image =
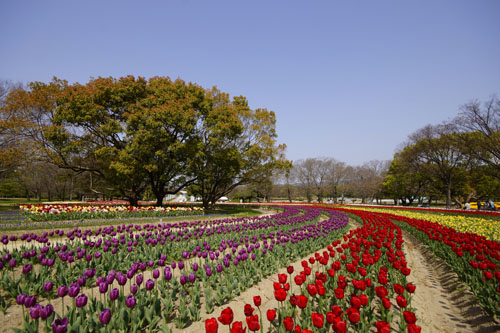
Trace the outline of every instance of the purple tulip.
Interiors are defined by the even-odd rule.
[[[108,289],[108,284],[105,282],[103,282],[99,284],[99,292],[102,293],[107,293]]]
[[[220,273],[222,272],[223,268],[224,267],[220,264],[219,263],[216,267],[217,272]]]
[[[24,303],[24,299],[25,301],[26,295],[24,294],[20,294],[18,295],[17,295],[16,299],[16,303],[19,305],[23,305]]]
[[[193,270],[196,272],[198,269],[199,268],[197,263],[194,263],[193,266]]]
[[[50,258],[47,260],[47,265],[48,267],[52,267],[53,266],[55,262],[54,259]]]
[[[125,301],[127,307],[129,308],[133,308],[135,306],[136,302],[135,297],[133,295],[129,295],[126,299],[126,303]]]
[[[68,323],[68,318],[64,317],[66,318],[58,319],[56,319],[53,323],[52,327],[54,333],[63,333],[67,331]]]
[[[97,259],[101,257],[101,253],[100,252],[96,252],[94,255],[95,258]]]
[[[45,320],[46,319],[51,316],[54,311],[52,304],[48,304],[47,306],[41,308],[40,311],[40,317]]]
[[[84,276],[80,277],[79,277],[77,281],[78,285],[81,287],[85,286],[86,282],[86,277]]]
[[[116,277],[118,284],[121,286],[125,285],[127,281],[127,276],[120,272],[119,272]]]
[[[168,268],[167,266],[164,270],[164,278],[168,281],[170,281],[172,278],[172,273]]]
[[[10,268],[14,268],[15,267],[17,262],[16,261],[15,259],[11,259],[9,262],[9,266]]]
[[[155,261],[152,260],[148,261],[148,265],[149,267],[153,267],[154,266],[154,262]]]
[[[185,285],[188,281],[188,277],[186,275],[182,275],[180,278],[180,281],[181,285]]]
[[[107,308],[106,307],[99,315],[99,321],[104,325],[108,324],[110,322],[111,316],[111,310]]]
[[[79,294],[80,290],[80,288],[78,284],[76,283],[72,283],[69,288],[68,290],[68,294],[69,296],[74,298],[75,297]]]
[[[206,271],[206,275],[209,276],[211,276],[213,272],[211,268],[209,267],[207,267],[205,271]]]
[[[65,297],[68,293],[68,287],[64,285],[58,288],[58,292],[57,292],[59,297]]]
[[[132,294],[136,294],[138,290],[138,286],[136,284],[132,284],[130,287],[130,290]]]
[[[108,274],[105,279],[105,282],[108,284],[112,284],[114,280],[115,276],[111,275],[113,274]]]
[[[30,308],[30,317],[35,320],[37,320],[40,316],[40,312],[41,306],[40,304],[36,304]]]
[[[26,296],[24,300],[24,305],[26,308],[30,308],[36,304],[36,300],[35,296],[31,295],[33,296]]]
[[[182,270],[184,267],[184,262],[182,261],[181,260],[178,264],[179,269]]]
[[[51,291],[53,287],[53,283],[51,282],[46,282],[43,286],[43,290],[48,293],[49,292]]]
[[[136,276],[136,283],[137,285],[141,285],[143,281],[143,277],[142,274],[140,274]]]
[[[148,291],[153,289],[154,287],[154,281],[152,279],[148,279],[146,283],[146,290],[148,290]]]
[[[141,271],[145,271],[147,267],[146,264],[147,263],[141,263],[139,264],[139,268]]]
[[[160,274],[159,270],[158,269],[154,269],[156,270],[153,270],[153,277],[154,279],[158,279]]]
[[[176,262],[175,261],[171,263],[172,270],[173,269],[177,268],[176,267]]]
[[[77,297],[76,298],[75,303],[76,301],[76,306],[80,308],[85,306],[87,303],[88,297],[84,294],[82,294]]]
[[[119,290],[116,288],[115,288],[110,291],[110,300],[113,301],[117,299],[119,295]]]
[[[101,276],[97,278],[96,281],[96,286],[98,286],[102,283],[105,282],[105,278]]]

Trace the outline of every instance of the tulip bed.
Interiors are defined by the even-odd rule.
[[[448,215],[420,214],[413,212],[403,212],[396,210],[391,211],[395,213],[387,213],[387,210],[368,208],[374,214],[388,218],[395,222],[400,227],[414,235],[418,240],[425,244],[438,256],[443,259],[454,272],[459,276],[462,281],[468,285],[476,296],[483,309],[492,316],[500,319],[500,242],[489,238],[484,235],[485,223],[488,223],[489,230],[494,230],[497,235],[500,228],[499,222],[477,218],[469,218],[449,216]],[[344,211],[358,208],[352,207]],[[468,232],[460,232],[465,229]],[[478,232],[470,232],[475,230]]]
[[[425,220],[438,223],[444,226],[452,228],[459,232],[466,233],[473,233],[495,241],[500,241],[500,214],[489,212],[471,214],[471,212],[465,211],[450,210],[422,209],[401,209],[401,207],[395,208],[384,208],[372,206],[361,207],[355,206],[341,206],[342,208],[369,211],[375,213],[388,213],[413,219],[421,220]]]
[[[2,249],[0,264],[1,273],[0,286],[2,297],[0,305],[3,312],[15,303],[23,309],[24,331],[80,332],[85,331],[159,331],[169,331],[173,328],[181,328],[201,319],[201,303],[206,313],[210,313],[265,277],[275,273],[279,267],[285,267],[294,261],[328,245],[345,234],[348,218],[344,213],[312,207],[283,207],[281,213],[266,217],[239,218],[139,225],[132,224],[100,228],[96,231],[75,229],[65,232],[58,230],[41,234],[27,233],[20,237],[4,235],[0,240],[5,244],[22,240],[27,244],[17,250],[8,251],[6,247]]]
[[[302,271],[296,273],[291,265],[287,269],[288,274],[278,274],[274,287],[274,296],[279,303],[278,308],[261,309],[261,295],[254,295],[254,305],[259,309],[258,314],[250,303],[244,305],[245,322],[233,322],[234,310],[227,306],[218,317],[209,318],[205,322],[206,332],[215,333],[225,325],[233,332],[262,331],[263,325],[262,310],[273,328],[279,332],[373,332],[388,332],[397,328],[399,332],[420,332],[420,327],[416,325],[416,318],[414,310],[411,306],[411,296],[417,286],[407,282],[406,278],[410,273],[402,248],[403,242],[401,229],[388,218],[362,211],[349,211],[363,220],[363,226],[351,231],[341,239],[333,241],[323,253],[315,253],[307,261],[302,261]]]
[[[482,307],[492,316],[500,319],[500,242],[490,240],[483,236],[472,233],[463,233],[449,227],[430,221],[404,217],[390,214],[384,215],[392,219],[400,226],[411,233],[419,240],[425,244],[437,255],[446,261],[449,267],[456,272],[462,281],[469,285]]]
[[[72,204],[35,204],[33,205],[19,205],[21,212],[32,221],[53,221],[70,220],[93,219],[123,218],[132,217],[156,217],[175,216],[198,215],[202,215],[204,212],[203,208],[194,206],[190,207],[170,207],[138,206],[137,207],[122,205],[94,205]]]

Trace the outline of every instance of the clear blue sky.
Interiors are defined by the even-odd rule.
[[[475,99],[484,101],[493,94],[500,95],[500,0],[359,1],[204,1],[108,1],[11,1],[1,0],[0,5],[0,78],[23,82],[38,81],[48,82],[54,76],[73,82],[86,83],[90,77],[135,75],[179,77],[206,87],[216,86],[232,95],[245,95],[253,108],[269,108],[277,113],[279,141],[288,145],[287,156],[293,160],[310,157],[327,156],[355,165],[374,159],[391,159],[396,148],[412,132],[430,123],[435,124],[455,117],[460,105]]]

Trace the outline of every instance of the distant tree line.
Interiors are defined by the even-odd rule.
[[[383,198],[393,199],[395,204],[409,205],[413,204],[428,205],[433,201],[445,202],[448,207],[455,205],[460,206],[466,202],[477,200],[481,201],[500,198],[500,100],[494,96],[482,105],[478,100],[463,105],[457,117],[451,121],[437,125],[428,125],[411,134],[396,152],[392,161],[371,161],[359,166],[351,166],[332,158],[311,158],[295,161],[283,169],[269,181],[239,188],[232,193],[233,198],[244,200],[269,200],[273,198],[290,201],[298,200],[323,202],[327,200],[335,203],[345,197],[360,198],[363,203],[378,201]]]
[[[87,84],[71,83],[55,78],[49,83],[33,82],[24,87],[4,81],[0,84],[0,195],[22,195],[28,197],[38,197],[42,194],[68,200],[89,192],[106,197],[119,197],[128,199],[132,205],[147,197],[153,197],[160,206],[166,194],[176,194],[182,189],[188,189],[189,193],[202,199],[204,207],[208,207],[240,185],[265,182],[279,169],[287,165],[283,153],[286,146],[277,144],[276,121],[275,113],[266,109],[251,109],[245,96],[232,97],[216,88],[207,89],[195,84],[163,77],[144,78],[129,76],[117,79],[113,77],[92,79]]]
[[[415,200],[422,202],[424,197],[428,200],[444,198],[448,207],[454,204],[458,205],[475,200],[483,200],[499,198],[500,194],[500,100],[495,96],[483,104],[477,101],[463,105],[457,117],[451,121],[437,125],[428,125],[412,134],[395,155],[384,183],[384,190],[387,195],[399,200],[409,206]]]
[[[268,201],[272,198],[278,198],[285,201],[330,202],[338,203],[346,200],[342,198],[360,198],[362,203],[383,199],[383,189],[382,185],[391,161],[371,161],[358,166],[351,166],[330,157],[322,158],[310,158],[299,160],[289,164],[288,168],[282,168],[280,173],[275,175],[268,184],[251,185],[239,188],[231,194],[234,198],[246,201],[253,200],[259,200]]]

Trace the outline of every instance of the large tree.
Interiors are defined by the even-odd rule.
[[[451,206],[452,196],[463,183],[465,178],[465,172],[470,163],[470,159],[458,145],[456,129],[452,124],[444,124],[435,126],[429,125],[419,130],[410,136],[411,143],[410,154],[413,154],[419,163],[426,166],[436,181],[434,185],[441,188],[445,195],[447,208]]]
[[[197,127],[198,135],[197,153],[191,165],[191,172],[196,176],[196,180],[190,188],[191,193],[201,197],[204,207],[212,207],[219,198],[228,194],[239,185],[261,182],[271,177],[274,170],[282,165],[283,160],[282,155],[284,147],[276,143],[277,136],[275,127],[276,121],[274,112],[263,109],[252,110],[243,96],[234,97],[231,102],[228,94],[222,93],[216,87],[206,92],[210,103],[209,110]]]

